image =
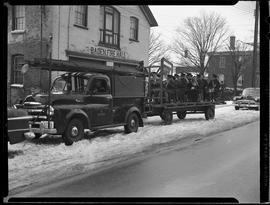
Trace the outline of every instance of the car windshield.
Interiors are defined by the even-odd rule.
[[[247,88],[249,89],[244,89],[242,95],[245,97],[249,96],[254,97],[260,97],[260,89],[258,88]]]

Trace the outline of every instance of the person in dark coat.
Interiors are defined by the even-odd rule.
[[[204,79],[203,78],[201,74],[199,74],[197,75],[198,89],[198,97],[199,97],[198,101],[204,101],[205,99],[205,92],[207,85],[208,84],[206,80]]]
[[[209,97],[209,90],[208,83],[209,85],[208,80],[206,76],[203,76],[202,81],[203,81],[205,86],[204,85],[203,96],[203,100],[205,101],[209,101],[210,100]]]
[[[151,93],[150,95],[152,99],[154,97],[153,101],[156,102],[158,102],[157,96],[158,98],[159,94],[159,90],[158,90],[160,87],[160,80],[159,76],[156,72],[152,72],[154,73],[151,73],[150,82],[151,89]]]
[[[216,97],[217,98],[220,87],[220,85],[217,75],[213,74],[212,77],[212,78],[209,83],[209,87],[210,97],[211,101],[216,101]]]
[[[168,98],[169,102],[176,102],[176,96],[175,91],[176,87],[176,83],[173,76],[172,75],[168,75],[167,78],[167,82],[166,89],[167,87]]]
[[[180,102],[186,102],[187,100],[187,95],[188,85],[189,81],[186,76],[186,73],[181,73],[180,81],[181,83],[181,87],[180,98]]]

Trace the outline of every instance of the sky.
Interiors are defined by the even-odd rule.
[[[255,16],[254,18],[255,3],[257,2],[251,1],[239,1],[238,3],[232,6],[190,6],[172,5],[168,6],[164,5],[158,6],[154,6],[148,5],[158,23],[158,27],[153,27],[152,29],[153,31],[161,34],[163,39],[165,43],[169,44],[173,43],[173,40],[175,36],[175,31],[183,22],[185,18],[189,17],[198,16],[201,11],[208,13],[214,11],[218,13],[227,20],[227,24],[229,28],[229,34],[235,36],[236,40],[240,40],[246,42],[253,42],[254,30]]]

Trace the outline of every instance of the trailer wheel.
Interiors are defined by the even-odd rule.
[[[214,107],[210,106],[212,107],[208,107],[205,111],[205,118],[206,120],[213,119],[214,119],[215,115],[215,111]]]
[[[180,119],[184,119],[186,116],[186,111],[178,111],[177,113],[177,117]]]
[[[134,113],[132,113],[128,116],[127,123],[124,127],[125,131],[125,133],[137,132],[139,125],[139,119],[137,114],[133,112]]]
[[[78,141],[82,139],[84,135],[84,129],[82,121],[76,118],[70,120],[62,137],[64,141],[67,146],[74,144],[72,143]]]
[[[239,110],[239,107],[237,106],[235,106],[235,110]]]
[[[173,117],[173,113],[171,111],[165,110],[162,112],[162,118],[164,121],[166,125],[168,125],[172,123]]]
[[[35,135],[34,139],[38,139],[43,135],[40,133],[35,133]]]

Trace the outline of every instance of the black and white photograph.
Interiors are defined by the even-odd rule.
[[[260,115],[261,111],[260,98],[261,89],[260,60],[260,1],[239,1],[233,5],[89,5],[60,5],[19,5],[6,3],[7,21],[6,72],[7,133],[8,195],[6,199],[19,197],[28,198],[40,197],[51,199],[59,197],[67,198],[94,197],[172,197],[231,198],[241,203],[261,203],[260,144]],[[269,65],[262,64],[264,69],[269,69]]]

